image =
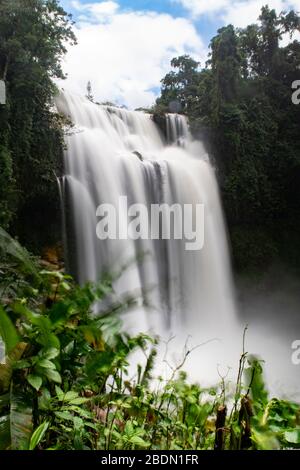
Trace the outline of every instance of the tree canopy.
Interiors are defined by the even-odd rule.
[[[0,0],[0,78],[6,82],[7,96],[7,104],[0,107],[0,225],[6,227],[10,226],[21,234],[25,226],[29,226],[34,237],[33,223],[42,228],[41,218],[45,217],[45,206],[49,213],[56,211],[57,201],[57,191],[54,174],[61,164],[63,141],[59,120],[52,107],[56,89],[53,79],[64,78],[60,60],[66,51],[67,42],[75,43],[71,19],[56,0]]]

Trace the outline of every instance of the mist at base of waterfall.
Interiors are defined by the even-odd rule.
[[[300,277],[286,272],[286,267],[277,265],[270,268],[260,283],[238,277],[236,285],[236,294],[237,316],[235,322],[231,322],[227,329],[216,326],[210,330],[203,324],[196,323],[169,331],[160,329],[160,342],[154,376],[161,376],[167,380],[172,375],[172,371],[183,362],[186,353],[190,351],[181,369],[187,372],[189,381],[198,383],[204,388],[219,385],[223,375],[232,393],[236,383],[239,365],[239,360],[243,350],[243,331],[247,327],[245,338],[245,351],[260,358],[263,366],[266,383],[270,398],[275,397],[300,402],[300,365],[293,364],[292,359],[293,350],[292,343],[296,340],[300,340]],[[124,321],[134,334],[140,329],[135,324],[135,313]],[[143,330],[153,334],[157,334],[157,329],[153,328]],[[134,362],[143,361],[143,356],[135,357]],[[158,321],[152,312],[154,325]],[[149,311],[146,315],[149,321]]]
[[[267,270],[260,283],[238,278],[236,284],[238,315],[240,323],[249,325],[248,334],[248,351],[253,352],[258,352],[265,362],[266,374],[271,395],[293,399],[300,401],[300,365],[293,364],[292,355],[295,351],[292,347],[292,343],[296,340],[300,340],[300,279],[299,274],[295,274],[281,264],[274,264]]]
[[[166,380],[170,378],[174,369],[181,365],[187,352],[189,352],[181,369],[187,373],[189,382],[198,383],[204,388],[220,385],[222,377],[226,377],[226,382],[232,392],[237,380],[240,358],[243,351],[243,336],[245,327],[248,325],[245,338],[245,350],[249,356],[255,356],[261,359],[264,371],[265,383],[271,397],[293,400],[300,402],[300,366],[292,363],[292,342],[300,338],[300,320],[295,309],[286,316],[289,325],[284,325],[284,321],[271,322],[262,316],[265,312],[274,313],[276,302],[275,298],[271,301],[265,298],[248,304],[246,315],[241,315],[235,324],[226,329],[217,327],[210,330],[198,325],[170,330],[160,328],[158,352],[155,363],[154,378],[161,376]],[[157,328],[141,329],[134,326],[134,314],[131,323],[129,318],[125,319],[126,330],[133,334],[142,331],[154,336],[158,333]],[[144,363],[144,357],[141,353],[133,356],[133,366],[131,370],[133,372],[138,361]],[[280,293],[284,296],[284,290]]]

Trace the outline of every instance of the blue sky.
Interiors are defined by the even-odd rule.
[[[72,14],[76,22],[75,30],[78,40],[78,46],[70,48],[64,62],[64,68],[69,77],[62,86],[78,94],[85,94],[87,81],[91,81],[95,97],[100,101],[112,101],[133,108],[150,105],[155,101],[159,88],[161,78],[170,70],[170,61],[173,57],[183,54],[189,54],[204,64],[207,58],[209,41],[221,26],[231,23],[237,27],[243,27],[256,21],[262,6],[267,3],[278,11],[294,8],[300,11],[300,0],[61,0],[62,7]]]

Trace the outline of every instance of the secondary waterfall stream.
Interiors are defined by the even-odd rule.
[[[177,361],[184,348],[187,337],[191,337],[192,345],[205,343],[194,354],[187,367],[192,379],[204,381],[218,381],[218,372],[227,374],[227,366],[236,367],[242,347],[242,332],[244,325],[239,325],[236,316],[227,241],[215,171],[202,144],[192,139],[185,116],[171,114],[166,116],[166,138],[161,132],[149,114],[112,107],[96,105],[86,99],[63,92],[57,100],[58,109],[68,117],[75,126],[66,137],[65,172],[61,185],[61,195],[68,203],[72,223],[68,230],[72,235],[72,246],[69,250],[68,257],[79,282],[98,281],[103,273],[123,271],[114,286],[118,295],[131,294],[139,300],[139,307],[131,313],[124,316],[124,328],[131,333],[148,332],[158,334],[165,339],[173,333],[175,337],[169,352]],[[120,205],[120,200],[125,197],[128,205],[138,204],[149,209],[153,204],[182,205],[204,205],[204,247],[200,250],[188,251],[184,239],[115,239],[99,240],[95,230],[100,219],[96,216],[99,205],[108,204],[115,208],[117,217],[124,228],[129,222],[127,207]],[[262,353],[272,369],[275,381],[277,365],[272,354],[272,341],[266,341],[266,330],[259,328],[249,332],[250,351]],[[217,365],[224,367],[217,372]],[[64,220],[70,219],[64,213]]]

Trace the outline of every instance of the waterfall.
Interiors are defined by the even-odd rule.
[[[202,144],[192,140],[185,116],[171,114],[167,115],[167,140],[161,133],[150,114],[94,104],[85,99],[63,92],[57,100],[58,109],[72,120],[74,128],[66,138],[64,191],[70,197],[70,209],[72,213],[76,260],[72,260],[71,265],[76,265],[78,282],[97,281],[106,270],[115,272],[123,266],[127,267],[114,285],[118,294],[133,293],[140,301],[139,308],[132,315],[128,329],[160,332],[168,330],[184,332],[207,332],[203,339],[218,335],[215,331],[224,332],[234,320],[235,314],[227,241],[215,172]],[[97,217],[97,207],[102,204],[109,204],[116,208],[118,219],[124,227],[128,224],[128,213],[119,205],[120,197],[127,197],[128,205],[141,204],[148,208],[154,204],[180,205],[194,207],[200,203],[204,208],[204,245],[201,250],[187,251],[185,239],[119,239],[99,240],[96,235]]]
[[[186,147],[184,146],[191,142],[192,138],[189,129],[188,125],[187,120],[184,116],[177,114],[166,114],[167,130],[167,143],[170,145],[175,144],[181,147]]]

